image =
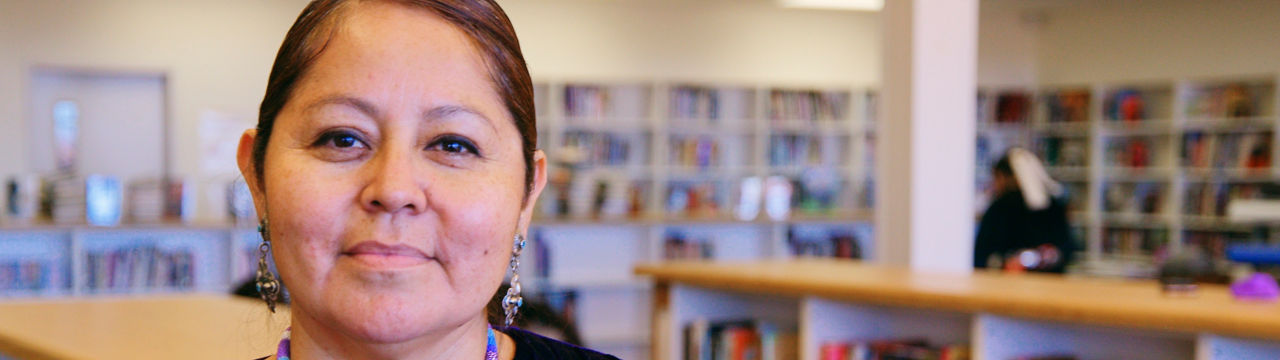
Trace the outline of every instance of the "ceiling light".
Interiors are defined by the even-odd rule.
[[[777,0],[782,7],[789,8],[800,8],[817,9],[840,10],[871,11],[879,11],[883,6],[884,0]]]

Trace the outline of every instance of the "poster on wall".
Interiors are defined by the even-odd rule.
[[[57,170],[65,172],[74,172],[79,139],[80,108],[78,102],[71,100],[60,100],[54,103],[52,112],[53,118],[54,151]]]

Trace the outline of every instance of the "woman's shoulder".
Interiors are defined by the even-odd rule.
[[[507,327],[499,330],[513,339],[516,344],[515,360],[521,360],[530,359],[534,360],[543,359],[571,359],[594,360],[600,359],[607,360],[617,360],[618,358],[592,350],[565,343],[514,327]]]

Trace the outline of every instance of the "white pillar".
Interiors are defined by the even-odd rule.
[[[880,113],[876,154],[876,261],[885,264],[907,266],[914,270],[971,272],[975,223],[974,201],[978,0],[886,0],[882,14],[883,48]]]

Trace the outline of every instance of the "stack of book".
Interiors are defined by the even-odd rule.
[[[129,185],[128,198],[129,219],[137,223],[156,223],[168,221],[175,221],[188,222],[192,216],[194,203],[192,187],[180,179],[161,179],[156,178],[132,181]]]
[[[771,360],[790,360],[797,359],[798,348],[795,331],[783,330],[771,323],[755,320],[713,321],[699,318],[684,328],[685,360],[731,360],[748,359]]]
[[[120,224],[123,206],[122,189],[119,181],[113,177],[101,175],[78,176],[74,175],[56,175],[46,179],[46,207],[50,216],[54,222],[61,225],[74,224],[88,224],[96,226],[112,226]]]
[[[950,345],[936,346],[923,339],[890,339],[888,340],[856,340],[837,342],[826,342],[821,344],[819,351],[819,359],[824,360],[965,360],[970,359],[970,349],[964,345]]]

